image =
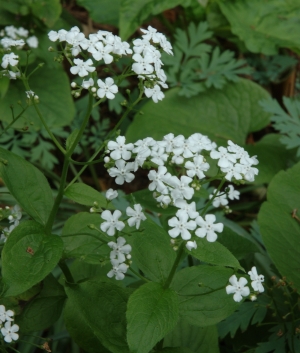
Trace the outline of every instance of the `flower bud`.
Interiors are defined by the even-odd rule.
[[[91,90],[94,94],[97,90],[95,87],[92,87]]]
[[[104,156],[104,161],[105,163],[109,163],[110,161],[110,159],[107,155],[105,158]]]
[[[77,86],[76,82],[72,82],[71,85],[72,88],[75,88]]]

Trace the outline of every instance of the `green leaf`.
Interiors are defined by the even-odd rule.
[[[288,113],[280,106],[277,100],[269,98],[260,102],[260,104],[266,112],[272,113],[271,120],[274,124],[275,129],[279,130],[282,135],[280,139],[280,142],[285,145],[287,149],[292,149],[298,147],[297,153],[297,157],[300,157],[300,99],[291,99],[283,96],[283,102]]]
[[[203,328],[196,326],[192,325],[181,319],[180,319],[176,326],[174,330],[167,335],[164,340],[164,346],[169,347],[176,347],[180,346],[189,349],[195,353],[219,353],[218,332],[216,326],[208,326]]]
[[[44,175],[35,167],[30,163],[15,154],[0,148],[0,157],[2,161],[0,159],[0,175],[10,192],[15,198],[20,205],[33,219],[42,224],[46,224],[53,205],[53,198],[51,189]]]
[[[232,339],[235,335],[239,327],[242,332],[246,331],[249,325],[252,324],[261,323],[265,317],[267,313],[267,303],[261,302],[263,303],[251,302],[243,302],[237,310],[230,316],[220,323],[219,322],[218,329],[220,338],[223,339],[229,332]]]
[[[148,219],[142,223],[141,228],[145,229],[140,233],[134,233],[131,237],[132,252],[131,253],[137,266],[143,271],[143,273],[153,281],[160,282],[164,282],[167,278],[170,272],[176,257],[176,254],[170,245],[170,237],[164,230],[152,221]]]
[[[196,241],[197,245],[197,249],[193,249],[190,251],[186,250],[186,253],[190,254],[194,257],[204,262],[215,265],[223,266],[227,266],[243,270],[238,261],[230,251],[224,246],[218,242],[208,242],[205,237],[202,239],[197,237]]]
[[[61,5],[59,0],[42,0],[44,1],[37,0],[33,0],[31,6],[31,10],[33,15],[40,19],[47,27],[52,27],[58,19],[59,18],[62,11],[62,5]]]
[[[111,249],[105,244],[108,240],[107,236],[100,231],[100,224],[102,220],[98,214],[93,214],[85,212],[82,212],[70,217],[66,222],[62,230],[62,237],[64,245],[64,249],[63,258],[77,258],[85,262],[93,264],[100,264],[104,257],[108,256]],[[100,232],[89,228],[90,223],[98,227]]]
[[[271,133],[266,135],[259,141],[254,145],[247,145],[243,147],[252,155],[256,155],[259,162],[257,167],[259,171],[258,175],[255,178],[254,184],[270,183],[273,177],[280,171],[287,168],[290,164],[290,161],[295,155],[293,151],[288,151],[280,142],[280,135]],[[299,147],[300,145],[300,136],[299,138]],[[276,158],[273,158],[275,154]]]
[[[292,0],[288,1],[280,0],[245,0],[242,2],[237,0],[227,1],[217,0],[221,10],[231,24],[231,31],[244,41],[248,50],[255,53],[262,53],[266,55],[272,55],[277,54],[279,48],[287,48],[300,51],[300,39],[298,34],[300,30],[300,5],[298,0]]]
[[[0,84],[0,100],[2,100],[5,96],[9,87],[10,81],[11,80],[7,77],[1,77]]]
[[[166,347],[168,348],[164,348],[161,350],[155,352],[160,353],[195,353],[189,349],[184,347],[185,348],[181,347],[174,348]]]
[[[228,283],[229,278],[233,275],[234,271],[228,268],[224,268],[219,266],[215,266],[201,265],[201,266],[185,268],[176,274],[171,286],[177,293],[179,297],[179,311],[181,318],[190,324],[202,327],[214,325],[224,319],[231,314],[237,309],[238,305],[233,299],[232,295],[227,295],[225,288]]]
[[[113,26],[118,26],[119,18],[119,12],[120,4],[121,0],[116,0],[112,1],[108,0],[77,0],[78,5],[83,7],[88,10],[91,19],[97,23],[115,25]]]
[[[33,221],[24,221],[17,226],[11,233],[8,238],[3,249],[2,256],[2,272],[3,280],[7,287],[5,296],[15,296],[27,290],[37,283],[44,279],[53,269],[61,258],[63,247],[63,241],[56,235],[46,235],[43,226]]]
[[[190,3],[190,0],[151,0],[121,0],[120,15],[119,25],[120,31],[120,35],[124,41],[151,15],[155,15],[159,14],[168,9],[173,8],[178,5],[183,5]]]
[[[230,228],[225,226],[223,230],[223,232],[218,235],[218,242],[219,242],[229,250],[238,260],[242,260],[243,259],[250,253],[258,252],[259,251],[257,247],[254,243],[230,229]]]
[[[31,300],[23,306],[21,314],[16,317],[16,323],[22,328],[22,332],[26,332],[43,330],[55,323],[57,321],[61,314],[66,297],[63,287],[57,281],[51,273],[45,278],[43,282],[43,286],[41,292]]]
[[[160,340],[175,327],[178,319],[178,301],[177,294],[171,289],[164,289],[159,283],[147,283],[142,286],[133,293],[129,298],[126,316],[128,324],[127,327],[127,338],[129,347],[133,352],[140,353],[148,353],[154,346]]]
[[[62,69],[43,67],[36,72],[30,79],[30,87],[39,97],[40,103],[37,105],[44,119],[49,127],[67,126],[72,120],[75,113],[74,103],[71,97],[70,90],[69,80],[66,74]],[[22,106],[26,106],[26,98],[25,89],[22,82],[18,80],[15,82],[11,82],[9,90],[4,99],[0,101],[0,113],[2,120],[9,123],[12,119],[10,105],[14,104],[14,112],[16,117],[20,113],[22,109],[17,103],[18,101],[22,101]],[[15,128],[22,128],[26,125],[33,123],[35,129],[41,128],[42,124],[39,117],[36,112],[34,106],[30,106],[22,116],[13,126]],[[28,71],[30,72],[34,67],[30,67]]]
[[[68,284],[65,288],[68,298],[65,310],[65,321],[67,328],[70,327],[70,332],[75,341],[82,345],[83,348],[89,352],[97,352],[95,346],[90,347],[89,344],[97,344],[96,339],[111,352],[116,353],[130,353],[126,341],[126,319],[125,314],[128,295],[126,290],[117,285],[110,283],[100,282],[97,280],[90,280],[79,284]],[[75,326],[73,320],[74,316],[74,309],[78,312],[84,321],[76,320],[79,326]],[[101,351],[98,346],[98,352]],[[82,335],[86,332],[86,336]]]
[[[99,207],[107,208],[107,203],[106,199],[101,193],[89,186],[83,183],[75,183],[68,187],[64,194],[66,196],[70,199],[82,205],[90,206],[91,207],[93,206],[94,202],[98,202]],[[111,203],[109,209],[113,209],[113,205],[112,207]]]
[[[281,171],[273,178],[269,186],[267,197],[268,201],[263,204],[258,215],[258,220],[263,241],[272,260],[282,276],[286,276],[288,282],[293,282],[294,287],[300,290],[300,250],[299,246],[300,232],[300,221],[291,216],[296,209],[296,216],[300,218],[299,208],[300,192],[299,176],[300,174],[300,161],[295,166],[287,171]]]
[[[259,130],[268,124],[269,120],[269,114],[265,113],[257,103],[262,96],[267,97],[268,93],[258,85],[248,80],[241,79],[236,83],[228,83],[222,91],[211,88],[207,91],[200,94],[189,99],[178,96],[178,89],[172,89],[167,92],[164,99],[160,104],[158,110],[156,104],[150,101],[143,106],[143,115],[136,115],[133,122],[129,127],[126,134],[127,141],[133,142],[146,137],[151,136],[155,139],[162,139],[163,136],[171,132],[175,134],[182,134],[187,137],[196,132],[206,135],[218,143],[224,143],[229,139],[236,143],[241,145],[245,143],[246,137],[250,132]]]

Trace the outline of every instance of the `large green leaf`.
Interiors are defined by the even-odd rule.
[[[44,119],[50,127],[66,126],[71,122],[75,114],[75,109],[73,101],[71,97],[70,90],[69,80],[66,74],[62,69],[43,67],[36,72],[29,80],[30,87],[39,97],[40,103],[37,105]],[[9,90],[4,99],[0,101],[0,111],[1,119],[6,122],[11,122],[12,118],[10,106],[14,105],[15,117],[21,112],[21,108],[16,102],[21,101],[23,106],[26,106],[26,98],[25,89],[21,81],[17,80],[16,82],[11,82]],[[33,123],[33,128],[37,129],[41,127],[42,124],[35,110],[34,106],[30,106],[22,116],[12,127],[23,129],[24,125],[29,126]],[[29,72],[34,68],[32,66],[29,70]]]
[[[68,298],[67,305],[65,311],[65,318],[66,326],[71,328],[70,333],[75,340],[85,349],[90,352],[96,352],[97,346],[90,347],[89,344],[97,344],[97,340],[111,352],[116,353],[130,353],[126,341],[126,319],[125,314],[128,295],[126,290],[115,284],[101,282],[97,280],[91,280],[78,284],[67,285],[65,288]],[[78,320],[78,326],[74,328],[74,307],[84,321]],[[83,337],[82,332],[86,333],[87,337]],[[98,352],[101,351],[98,345]],[[79,339],[77,336],[79,333]]]
[[[267,134],[258,142],[254,145],[246,145],[245,148],[251,156],[256,155],[259,162],[258,166],[259,172],[255,179],[255,183],[260,184],[265,183],[269,183],[276,174],[283,169],[285,169],[288,167],[289,161],[295,154],[294,152],[288,150],[281,144],[280,139],[281,138],[279,134]]]
[[[100,264],[101,259],[106,256],[108,256],[111,249],[103,242],[109,241],[108,237],[103,234],[100,230],[100,224],[102,220],[98,214],[93,214],[85,212],[82,212],[70,217],[66,222],[63,228],[62,233],[64,245],[64,251],[63,258],[77,258],[88,263],[95,264]],[[89,228],[92,223],[97,227],[99,227],[99,232]],[[105,241],[101,241],[101,239]]]
[[[240,265],[238,261],[230,251],[224,246],[218,242],[209,242],[204,238],[197,238],[196,241],[197,245],[197,249],[193,249],[190,251],[186,250],[187,253],[200,260],[204,262],[216,265],[223,266],[227,266],[232,267],[236,269],[244,269]]]
[[[92,207],[94,202],[98,202],[99,207],[107,208],[107,203],[106,199],[101,193],[89,186],[83,183],[76,183],[68,187],[64,194],[70,199],[80,204],[85,205]]]
[[[221,10],[230,23],[232,32],[245,42],[247,49],[255,53],[262,53],[266,55],[272,55],[277,54],[279,48],[288,48],[300,51],[300,38],[298,34],[300,30],[300,4],[298,0],[247,0],[241,1],[237,0],[227,1],[217,0]]]
[[[175,327],[178,319],[178,298],[176,293],[170,289],[164,289],[159,283],[147,283],[134,292],[129,298],[126,317],[128,322],[127,329],[127,340],[131,351],[138,353],[148,353],[154,346],[160,340]]]
[[[77,0],[77,4],[83,7],[88,10],[91,19],[97,23],[106,24],[110,24],[118,27],[119,17],[120,0],[116,0],[112,1],[108,0]]]
[[[37,283],[44,279],[53,269],[61,258],[63,247],[63,243],[59,236],[53,235],[46,235],[42,226],[34,221],[24,221],[17,226],[11,233],[8,238],[3,249],[2,256],[2,272],[3,280],[7,288],[4,296],[15,296],[27,290]]]
[[[26,161],[22,158],[9,151],[0,148],[0,175],[6,186],[22,208],[34,219],[41,224],[46,224],[53,205],[53,198],[51,189],[44,175],[35,167],[30,163]]]
[[[62,6],[60,2],[60,0],[42,0],[44,1],[34,0],[36,1],[32,1],[31,7],[31,11],[33,15],[39,19],[48,27],[52,27],[58,19],[60,16],[62,10]]]
[[[191,98],[179,97],[177,88],[168,91],[163,101],[158,105],[150,100],[143,108],[143,115],[136,115],[133,122],[129,127],[127,131],[126,137],[128,141],[134,142],[139,139],[151,136],[155,139],[160,139],[165,135],[171,132],[175,134],[183,134],[186,138],[195,132],[199,132],[210,137],[210,138],[218,143],[226,143],[230,139],[240,145],[244,144],[248,133],[259,130],[268,124],[269,120],[269,114],[264,112],[257,102],[262,97],[267,97],[268,93],[258,85],[248,80],[241,79],[236,83],[228,83],[223,90],[212,89]]]
[[[218,342],[218,334],[217,327],[215,326],[200,327],[192,325],[181,319],[180,319],[176,326],[174,330],[167,335],[164,340],[164,347],[181,347],[188,348],[195,353],[219,353]]]
[[[179,297],[179,311],[181,318],[190,324],[202,327],[214,325],[228,316],[235,311],[238,305],[233,299],[232,295],[227,295],[225,288],[228,283],[229,278],[233,275],[234,271],[228,268],[217,266],[200,265],[202,266],[185,268],[176,274],[171,286],[177,293]]]
[[[268,201],[263,204],[259,213],[258,219],[260,228],[264,243],[271,258],[282,275],[286,277],[288,282],[292,281],[294,287],[300,290],[300,249],[299,245],[300,233],[300,221],[292,217],[292,213],[296,210],[300,208],[300,186],[299,182],[300,168],[300,162],[287,171],[281,171],[275,176],[269,186],[267,197]],[[300,216],[299,211],[295,213],[299,220]]]
[[[131,240],[132,250],[131,254],[134,261],[147,277],[156,282],[164,282],[169,274],[176,257],[176,254],[170,245],[170,238],[163,228],[160,227],[152,221],[146,220],[140,226],[145,230],[141,233],[134,233],[130,239]]]
[[[26,332],[43,330],[50,326],[56,321],[57,321],[61,314],[66,296],[63,288],[53,276],[52,274],[49,274],[42,283],[43,285],[41,292],[31,300],[23,306],[21,314],[16,317],[17,323],[22,328],[22,332]]]
[[[189,0],[131,0],[121,0],[120,15],[119,25],[120,29],[120,34],[123,39],[127,39],[150,15],[155,15],[159,14],[168,9],[174,8],[175,6],[180,5],[187,6],[192,2]]]

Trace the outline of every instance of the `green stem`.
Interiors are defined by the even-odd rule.
[[[178,250],[177,256],[172,267],[168,277],[165,283],[164,284],[163,288],[166,289],[169,287],[172,281],[175,274],[177,268],[180,262],[182,255],[184,251],[185,243],[183,242],[180,246]]]
[[[65,189],[66,190],[72,185],[74,184],[79,177],[85,170],[88,166],[88,164],[92,162],[100,152],[105,146],[105,142],[103,142],[100,146],[86,163],[86,165],[84,165],[78,173],[76,177],[74,177],[72,181],[69,183]],[[115,126],[110,132],[107,137],[108,140],[115,132],[120,125],[128,115],[131,110],[132,110],[134,106],[140,102],[142,98],[143,91],[141,89],[140,94],[136,101],[129,107]]]
[[[12,122],[9,123],[3,130],[0,134],[0,138],[16,121],[23,115],[23,113],[27,110],[28,106],[24,107],[26,108],[23,108],[22,112],[15,118],[13,118]]]
[[[150,281],[141,275],[137,272],[131,268],[128,269],[135,275],[144,281],[148,283],[149,281],[150,283]]]
[[[75,283],[74,279],[69,268],[65,262],[64,261],[60,261],[58,264],[62,271],[64,275],[67,282],[71,283]]]
[[[209,200],[204,208],[201,213],[201,216],[205,215],[205,213],[210,205],[211,205],[213,201],[224,184],[226,180],[227,179],[223,178],[220,183],[217,189],[214,193],[212,198]]]
[[[89,164],[89,169],[91,173],[94,184],[96,188],[99,192],[101,192],[101,188],[99,182],[95,167],[93,164]],[[88,150],[85,146],[83,146],[83,150],[85,155],[87,159],[90,159],[90,156]]]

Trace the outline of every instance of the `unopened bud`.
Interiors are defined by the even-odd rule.
[[[131,259],[131,255],[129,254],[127,255],[126,256],[127,259]]]
[[[107,156],[105,157],[104,158],[104,162],[106,163],[110,162],[110,158]]]
[[[92,87],[91,90],[94,94],[97,90],[95,87]]]
[[[76,82],[72,82],[71,85],[72,88],[78,87],[77,86]]]
[[[54,48],[50,46],[48,49],[49,52],[53,52],[54,50]]]
[[[94,224],[90,224],[87,226],[91,229],[97,229],[97,228]]]
[[[80,92],[75,92],[74,96],[76,97],[76,98],[80,96]]]

